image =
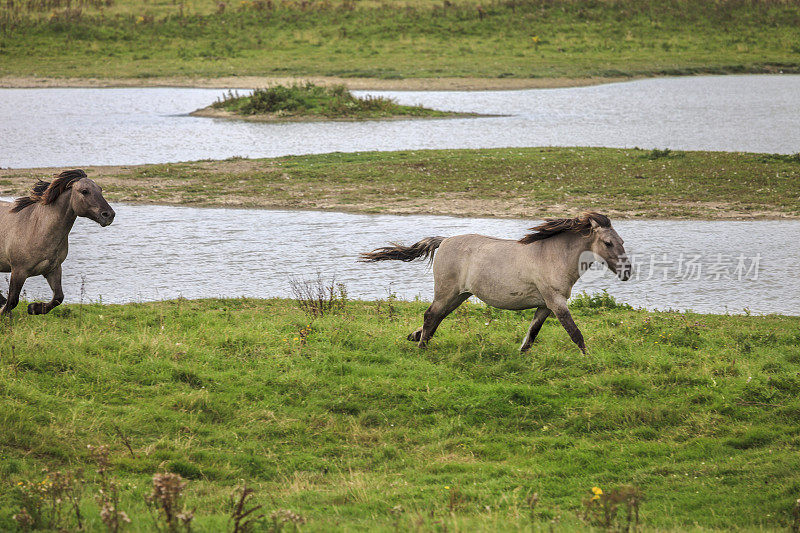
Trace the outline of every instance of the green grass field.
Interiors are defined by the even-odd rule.
[[[800,67],[800,9],[796,2],[774,0],[699,2],[688,0],[615,0],[586,2],[569,0],[516,0],[484,2],[431,2],[278,1],[268,0],[170,2],[133,0],[8,0],[0,3],[0,76],[157,78],[164,76],[214,77],[236,75],[277,76],[319,75],[382,78],[457,77],[568,78],[746,72],[797,72]]]
[[[187,479],[186,506],[195,509],[194,530],[216,532],[226,527],[230,493],[243,481],[257,490],[254,499],[267,515],[287,508],[304,519],[303,531],[573,530],[584,525],[576,515],[594,486],[606,491],[631,484],[641,491],[640,517],[646,530],[785,529],[792,521],[792,509],[800,493],[800,317],[703,315],[626,309],[602,297],[573,301],[573,315],[586,336],[589,355],[582,356],[556,321],[548,320],[529,355],[516,352],[531,312],[504,312],[469,303],[445,321],[428,349],[422,352],[403,338],[419,324],[424,302],[349,302],[332,314],[310,319],[292,300],[186,300],[130,305],[66,305],[43,317],[17,316],[12,326],[4,324],[0,352],[0,530],[12,530],[28,481],[48,488],[55,471],[83,470],[82,519],[88,531],[103,529],[94,500],[97,475],[86,446],[109,445],[111,475],[119,482],[120,507],[133,519],[129,531],[150,531],[154,524],[143,503],[154,472],[175,472]],[[69,508],[64,508],[62,526],[76,527]],[[49,517],[47,497],[40,509]]]
[[[88,174],[101,185],[110,201],[206,206],[324,209],[374,213],[520,217],[571,216],[590,208],[618,217],[723,219],[740,218],[800,218],[800,155],[785,155],[594,148],[517,148],[509,149],[441,150],[323,154],[252,160],[237,158],[227,160],[124,167],[87,167]],[[25,194],[36,180],[63,169],[0,170],[0,194],[10,196]]]

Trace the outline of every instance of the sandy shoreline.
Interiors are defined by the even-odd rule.
[[[637,78],[621,77],[558,78],[418,78],[396,79],[354,78],[327,77],[321,76],[291,77],[231,76],[214,78],[174,77],[130,78],[61,78],[0,76],[0,88],[100,88],[123,87],[165,87],[250,89],[279,84],[288,84],[307,81],[320,85],[344,85],[352,90],[406,90],[410,91],[443,90],[475,91],[480,90],[519,90],[523,89],[577,87],[628,81]]]

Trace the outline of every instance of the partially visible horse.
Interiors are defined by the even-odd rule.
[[[9,315],[17,305],[23,285],[27,278],[39,275],[44,276],[53,292],[52,300],[47,303],[36,302],[29,305],[27,310],[29,314],[45,314],[61,303],[64,297],[61,284],[62,270],[61,266],[68,253],[68,236],[77,217],[86,217],[105,227],[112,223],[116,214],[104,198],[100,187],[81,170],[68,170],[57,175],[51,182],[39,181],[28,196],[18,198],[14,203],[0,202],[0,272],[11,272],[7,299],[0,295],[1,315]]]
[[[411,261],[418,258],[432,258],[434,279],[434,300],[425,313],[422,327],[408,335],[408,340],[418,342],[420,347],[425,347],[442,320],[472,295],[493,307],[512,310],[538,308],[520,349],[523,353],[529,349],[544,322],[551,312],[556,316],[580,350],[586,352],[583,336],[571,317],[567,304],[573,286],[593,260],[601,259],[623,282],[631,277],[631,266],[620,238],[607,216],[592,211],[573,219],[548,219],[520,240],[508,240],[473,234],[446,237],[428,237],[411,246],[394,245],[361,254],[361,262],[371,262],[389,260]]]

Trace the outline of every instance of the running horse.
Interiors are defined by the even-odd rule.
[[[408,335],[408,340],[417,342],[421,348],[426,346],[442,320],[472,295],[493,307],[512,310],[536,308],[535,315],[520,348],[521,353],[529,349],[547,317],[553,312],[582,353],[586,352],[584,340],[569,311],[567,302],[574,284],[593,261],[603,261],[623,282],[631,277],[631,264],[623,246],[623,241],[613,228],[607,216],[590,211],[575,218],[549,219],[518,241],[473,234],[444,237],[428,237],[411,246],[392,245],[361,254],[360,262],[372,262],[390,260],[410,261],[420,258],[429,258],[433,263],[434,285],[434,300],[425,313],[422,327]]]
[[[64,297],[61,284],[62,264],[68,254],[68,236],[77,217],[86,217],[105,227],[112,223],[116,214],[104,198],[100,187],[81,170],[68,170],[59,174],[50,182],[39,180],[28,196],[17,198],[14,203],[0,202],[0,272],[11,272],[7,299],[0,294],[1,315],[9,316],[18,303],[21,290],[27,278],[40,275],[44,276],[53,292],[52,300],[46,303],[38,302],[31,303],[27,308],[28,314],[45,314],[63,302]]]

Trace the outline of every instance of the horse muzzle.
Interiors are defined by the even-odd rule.
[[[114,210],[109,208],[98,213],[94,219],[101,227],[105,227],[111,224],[115,218],[115,214]]]

